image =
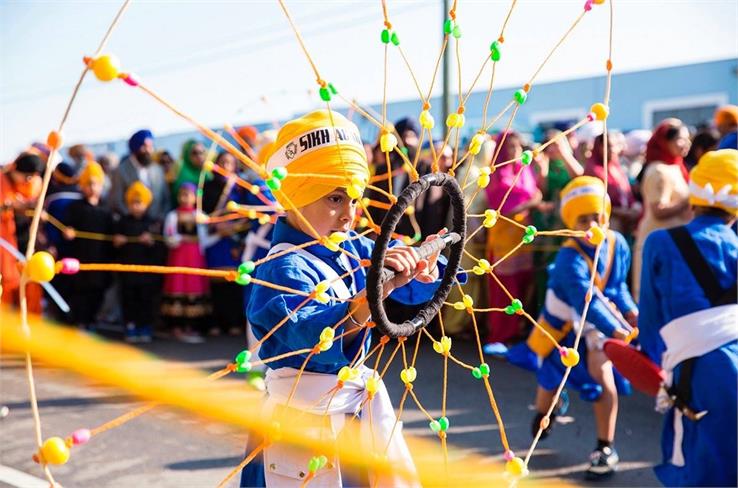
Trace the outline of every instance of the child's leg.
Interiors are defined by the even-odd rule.
[[[546,390],[540,386],[537,386],[535,402],[536,411],[542,414],[546,413],[550,407],[552,401],[553,401],[555,390]]]
[[[617,416],[618,406],[617,390],[615,384],[612,364],[602,350],[594,348],[588,351],[587,358],[588,370],[593,379],[602,386],[602,395],[593,405],[595,417],[598,440],[610,442],[614,440]]]

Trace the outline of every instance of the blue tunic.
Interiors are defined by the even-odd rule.
[[[562,303],[578,316],[582,315],[591,277],[590,264],[576,248],[567,246],[560,249],[553,264],[549,269],[548,296],[541,315],[543,319],[555,329],[561,330],[572,315],[561,317],[561,312],[552,310],[552,294],[558,303]],[[627,285],[627,277],[630,264],[630,250],[624,237],[616,232],[611,232],[615,239],[610,272],[602,292],[623,314],[636,309]],[[585,340],[581,339],[578,349],[581,360],[577,366],[573,368],[567,381],[567,385],[576,389],[584,400],[595,401],[601,396],[602,387],[592,378],[587,369],[587,350]],[[611,306],[594,294],[587,313],[586,320],[609,338],[620,325],[612,312]],[[561,362],[559,353],[555,350],[542,360],[536,371],[539,385],[548,391],[558,387],[566,368]],[[533,352],[523,343],[512,348],[508,354],[509,360],[521,366],[534,364],[530,359]],[[601,248],[598,263],[598,274],[604,277],[609,259],[609,247],[606,242]],[[630,394],[630,384],[615,371],[616,386],[621,393]],[[577,246],[587,255],[590,260],[594,259],[595,248],[580,241]],[[559,343],[565,347],[574,347],[575,333],[573,329]]]
[[[321,331],[326,327],[332,327],[348,314],[349,302],[339,302],[324,304],[312,300],[295,314],[260,346],[260,357],[267,358],[300,349],[311,348],[318,342]],[[317,266],[298,253],[287,253],[257,267],[255,278],[308,293],[313,291],[317,284],[326,279]],[[260,339],[301,303],[305,300],[304,296],[285,292],[262,286],[248,285],[253,287],[247,315],[255,336]],[[361,346],[367,352],[371,341],[370,333],[363,342],[350,337],[345,345],[341,338],[328,350],[312,357],[304,368],[308,371],[334,374],[353,360]],[[406,285],[394,291],[391,296],[399,302],[412,305],[423,304],[431,299],[440,281],[429,284],[412,281]],[[285,243],[299,245],[315,239],[289,225],[284,218],[280,218],[275,225],[272,244]],[[350,231],[348,236],[355,239],[344,241],[340,247],[361,259],[370,259],[374,246],[374,241]],[[260,454],[243,469],[240,486],[265,486],[263,458]],[[313,245],[305,248],[309,253],[325,262],[340,276],[351,270],[343,269],[340,250],[334,252],[321,245]],[[283,367],[301,368],[307,355],[299,355],[286,358],[270,363],[269,367],[275,369]],[[351,289],[353,284],[357,293],[366,287],[365,271],[361,269],[354,273],[355,284],[349,275],[345,279],[346,287]],[[445,259],[442,255],[438,260],[439,275],[443,275]],[[250,437],[247,454],[259,443]],[[345,332],[343,324],[335,330],[336,337]],[[352,270],[359,266],[354,258],[349,258]],[[463,284],[466,280],[466,275],[460,274],[458,278]],[[328,291],[334,297],[333,290]]]
[[[738,364],[738,341],[733,341],[696,359],[692,372],[691,407],[697,411],[706,410],[710,413],[697,422],[682,418],[684,466],[676,466],[670,463],[673,452],[674,434],[674,408],[666,416],[662,438],[663,463],[654,468],[659,479],[665,486],[737,486],[736,447],[736,432]],[[639,317],[640,339],[643,349],[659,365],[665,345],[658,331],[674,319],[712,307],[667,231],[659,229],[650,234],[644,245]],[[701,253],[718,279],[721,287],[726,290],[736,282],[736,268],[738,264],[738,236],[719,218],[701,215],[687,224],[687,228]],[[678,382],[680,369],[678,365],[674,371],[674,381]]]
[[[332,327],[348,314],[349,302],[341,302],[322,304],[313,300],[299,310],[261,346],[260,357],[267,358],[297,350],[312,347],[318,342],[321,331],[326,327]],[[298,253],[287,253],[257,267],[256,278],[308,293],[312,292],[317,284],[326,279],[317,266]],[[261,286],[253,286],[247,315],[257,340],[262,337],[301,303],[306,297]],[[352,338],[350,346],[345,348],[342,340],[337,341],[333,348],[312,357],[306,366],[307,371],[335,374],[352,360],[361,344]],[[417,305],[429,301],[437,288],[438,283],[424,284],[415,280],[391,293],[392,298],[404,304]],[[314,239],[295,229],[282,218],[275,225],[272,245],[284,242],[298,246]],[[324,261],[341,276],[348,271],[342,267],[339,251],[334,252],[321,245],[311,245],[305,250]],[[363,236],[343,242],[340,247],[362,259],[370,259],[375,242]],[[306,356],[293,356],[269,364],[274,369],[285,367],[300,368]],[[354,273],[356,292],[363,290],[366,285],[365,270],[361,269]],[[353,258],[349,258],[352,270],[360,265]],[[344,332],[343,324],[336,329],[336,337]],[[346,276],[345,281],[348,288],[352,285],[351,276]],[[439,273],[443,272],[443,259],[439,259]],[[368,349],[371,339],[369,335],[363,345]],[[349,237],[356,237],[356,233],[350,230]]]

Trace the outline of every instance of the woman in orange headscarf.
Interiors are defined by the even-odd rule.
[[[23,218],[25,211],[32,208],[40,194],[42,183],[40,174],[44,165],[43,160],[37,155],[25,153],[20,155],[5,173],[0,174],[0,237],[13,247],[18,248],[19,244],[16,216],[20,213]],[[20,278],[20,270],[16,258],[5,249],[0,246],[0,276],[2,280],[2,303],[19,304]],[[42,292],[40,286],[36,284],[29,284],[26,289],[27,295],[28,310],[32,313],[41,313],[41,300]],[[20,248],[21,253],[25,250]]]

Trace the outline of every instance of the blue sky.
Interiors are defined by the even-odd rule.
[[[133,1],[105,50],[118,56],[125,70],[136,72],[150,87],[201,122],[212,125],[281,119],[319,105],[313,76],[278,5],[275,1]],[[99,1],[4,1],[0,1],[0,161],[5,161],[33,140],[44,139],[47,132],[56,126],[82,66],[81,58],[94,50],[121,2]],[[614,70],[625,71],[738,56],[738,3],[733,0],[681,1],[615,0]],[[334,83],[346,95],[368,104],[382,99],[383,46],[379,40],[382,22],[380,1],[286,1],[324,78]],[[118,82],[102,84],[90,76],[86,80],[64,133],[67,144],[118,139],[145,125],[162,134],[186,129],[190,127],[140,92]],[[500,87],[524,83],[581,10],[583,1],[520,0],[510,19],[496,82]],[[441,40],[441,3],[437,1],[389,1],[390,16],[423,90],[427,90]],[[542,72],[537,82],[602,74],[607,53],[607,6],[595,6]],[[466,90],[488,52],[490,42],[496,38],[510,1],[459,1],[458,19],[464,33],[461,39],[462,83]],[[390,51],[388,99],[417,98],[415,88],[397,52]]]

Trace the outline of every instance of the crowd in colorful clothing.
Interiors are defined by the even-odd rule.
[[[656,468],[660,480],[667,485],[735,485],[735,436],[724,440],[721,430],[735,431],[738,336],[735,289],[738,242],[734,225],[738,207],[738,106],[719,107],[711,124],[696,130],[673,118],[664,119],[651,131],[591,133],[586,138],[565,127],[549,128],[538,143],[511,129],[489,137],[463,167],[453,167],[455,147],[422,141],[415,119],[403,119],[393,124],[404,155],[383,153],[379,144],[344,143],[342,158],[330,158],[333,145],[283,162],[273,148],[334,121],[359,134],[354,125],[342,116],[317,111],[284,125],[277,136],[242,127],[243,149],[265,167],[291,164],[314,176],[282,190],[285,218],[209,222],[203,217],[228,214],[229,202],[259,206],[265,202],[237,184],[235,174],[261,189],[259,195],[276,204],[266,185],[252,173],[240,171],[232,155],[210,151],[202,141],[187,140],[177,163],[166,151],[156,151],[154,134],[144,129],[130,136],[129,152],[117,166],[110,155],[96,158],[83,146],[70,147],[67,160],[56,165],[45,203],[46,216],[38,244],[58,258],[73,257],[84,263],[114,263],[228,269],[311,240],[293,211],[315,205],[351,206],[351,218],[340,223],[342,233],[363,217],[381,223],[389,205],[382,204],[410,183],[405,160],[416,161],[420,176],[435,171],[454,173],[469,198],[469,253],[494,265],[494,274],[470,274],[463,288],[478,308],[523,309],[542,326],[534,329],[523,314],[494,312],[476,316],[484,337],[484,351],[536,372],[538,383],[533,431],[549,435],[553,426],[545,413],[568,366],[573,366],[567,385],[593,404],[597,443],[587,475],[595,480],[613,473],[618,461],[614,440],[618,395],[631,389],[602,351],[607,338],[625,339],[638,326],[643,351],[668,374],[667,380],[693,408],[711,412],[696,425],[665,400],[664,463]],[[263,353],[275,355],[302,348],[347,314],[367,320],[369,312],[346,302],[300,307],[303,296],[184,273],[158,275],[99,272],[57,276],[51,283],[71,306],[69,314],[47,301],[56,318],[92,332],[105,320],[119,323],[128,342],[148,342],[155,333],[196,344],[209,335],[245,335],[248,317],[257,337],[268,337],[276,321],[292,316],[291,326],[262,344]],[[49,150],[35,143],[2,173],[2,208],[0,228],[4,302],[17,302],[20,277],[13,249],[26,249],[31,212],[39,196]],[[299,290],[358,266],[327,247],[313,245],[261,265],[258,277]],[[445,259],[421,264],[400,247],[392,250],[399,264],[412,262],[413,275],[386,298],[389,318],[398,323],[412,317],[431,295]],[[395,232],[418,239],[442,233],[450,224],[450,199],[440,188],[431,188],[400,221]],[[308,371],[317,375],[334,375],[371,342],[368,337],[312,359]],[[353,220],[356,199],[332,183],[316,187],[321,175],[351,174],[373,184],[365,193],[369,215]],[[610,216],[600,249],[585,239],[543,235],[522,248],[530,225],[539,231],[599,229],[602,214]],[[448,306],[442,314],[444,334],[461,340],[475,335],[469,316]],[[331,286],[336,299],[345,299],[362,292],[364,281],[353,274]],[[277,387],[303,359],[296,358],[272,364],[266,379]],[[356,235],[348,254],[369,258],[374,241]],[[27,292],[31,312],[42,312],[43,291],[31,285]],[[484,191],[464,183],[497,164]],[[543,334],[556,338],[573,356],[560,356]],[[312,215],[306,219],[329,234],[338,230]],[[479,262],[467,256],[461,266],[467,270]],[[224,171],[204,171],[207,160]],[[373,373],[357,380],[360,390]],[[261,468],[251,475],[263,482]]]

